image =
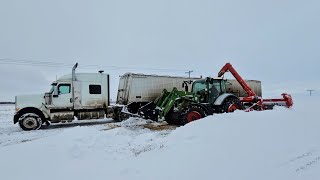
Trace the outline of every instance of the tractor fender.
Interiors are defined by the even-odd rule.
[[[189,106],[197,106],[202,109],[204,110],[206,116],[212,114],[213,114],[213,112],[211,108],[207,108],[209,107],[203,104],[197,103],[193,103]]]
[[[231,97],[239,99],[238,97],[233,94],[227,93],[221,95],[215,100],[214,105],[222,105],[227,98]]]

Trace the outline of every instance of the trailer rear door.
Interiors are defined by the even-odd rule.
[[[129,88],[128,89],[129,81],[130,76],[128,75],[125,76],[121,77],[119,81],[119,84],[117,98],[117,102],[115,103],[120,104],[127,104],[128,97],[127,97],[129,93],[128,94]]]

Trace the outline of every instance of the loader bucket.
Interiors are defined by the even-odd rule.
[[[145,119],[150,119],[154,121],[158,121],[158,116],[160,112],[159,109],[155,108],[157,107],[155,103],[153,102],[151,102],[141,107],[138,111],[138,115],[141,117]]]

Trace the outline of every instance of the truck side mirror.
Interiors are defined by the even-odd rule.
[[[54,86],[53,97],[58,97],[58,87],[56,86]]]

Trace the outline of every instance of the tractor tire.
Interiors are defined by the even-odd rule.
[[[236,110],[242,110],[243,108],[243,106],[240,100],[236,98],[227,98],[229,99],[225,100],[226,101],[222,104],[221,113],[230,113],[235,111]]]
[[[181,115],[181,119],[180,121],[181,125],[184,125],[193,121],[195,121],[202,118],[206,117],[206,114],[204,110],[203,109],[203,108],[196,106],[192,106],[190,107],[185,109]]]
[[[165,116],[165,120],[168,124],[173,125],[181,125],[181,120],[178,120],[180,119],[176,117],[178,116],[175,116],[173,112],[171,111]]]
[[[35,113],[24,113],[26,114],[22,114],[19,118],[19,126],[25,131],[37,130],[41,128],[43,122],[40,116],[41,115],[39,115]]]

